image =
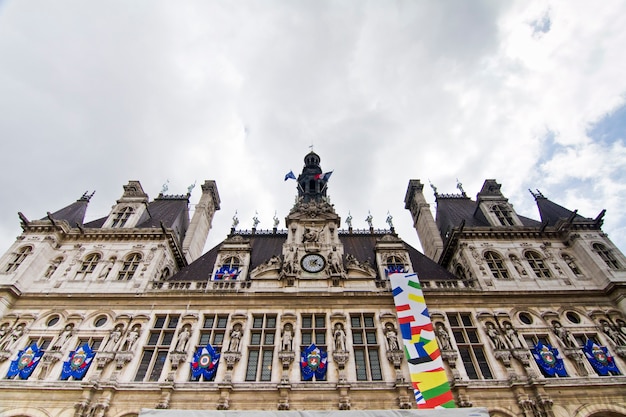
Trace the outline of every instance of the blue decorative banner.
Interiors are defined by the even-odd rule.
[[[552,377],[556,375],[564,377],[568,376],[564,366],[564,362],[557,349],[549,345],[544,345],[540,341],[533,349],[533,355],[538,365],[544,373],[546,375]]]
[[[215,274],[214,280],[235,280],[238,278],[240,271],[238,267],[231,267],[224,265],[218,269]]]
[[[315,376],[316,380],[320,381],[325,379],[327,367],[327,352],[320,350],[313,342],[301,355],[301,375],[304,380],[309,381]]]
[[[610,374],[619,375],[621,374],[608,350],[605,346],[600,346],[596,344],[591,340],[587,340],[586,345],[582,348],[585,355],[590,363],[599,375],[603,376],[607,376]]]
[[[22,379],[28,379],[36,367],[44,353],[34,342],[32,345],[19,352],[17,357],[10,365],[6,377],[11,378],[17,375]]]
[[[95,354],[88,344],[85,343],[74,351],[71,352],[67,361],[63,363],[61,375],[61,380],[66,380],[72,377],[77,380],[82,380],[93,360]]]
[[[206,347],[198,348],[194,355],[191,364],[190,362],[192,377],[197,378],[202,375],[205,380],[211,380],[214,376],[217,370],[220,356],[208,342]]]
[[[395,273],[403,274],[407,272],[406,268],[402,265],[390,265],[385,268],[385,274],[387,277],[392,274],[397,274]]]

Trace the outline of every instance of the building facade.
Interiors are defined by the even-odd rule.
[[[281,230],[277,218],[273,230],[238,230],[235,218],[230,234],[218,246],[201,254],[220,200],[215,182],[206,181],[192,218],[188,215],[189,195],[160,195],[151,201],[137,181],[130,181],[107,217],[84,222],[90,195],[36,221],[19,214],[23,232],[0,261],[0,416],[137,416],[142,408],[180,410],[404,410],[416,407],[388,275],[399,272],[416,273],[422,286],[457,407],[486,407],[493,417],[626,416],[626,259],[601,230],[602,215],[587,219],[535,193],[540,221],[518,215],[493,180],[487,180],[474,201],[465,194],[445,195],[435,192],[436,216],[432,215],[419,180],[410,180],[405,200],[424,250],[423,254],[399,239],[390,220],[387,230],[353,230],[350,217],[343,224],[327,198],[328,178],[322,171],[318,154],[305,155],[304,168],[296,180],[298,197]]]

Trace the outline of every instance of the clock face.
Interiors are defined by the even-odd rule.
[[[322,270],[325,266],[325,261],[324,257],[318,254],[308,254],[303,257],[301,261],[302,268],[306,271],[314,273]]]

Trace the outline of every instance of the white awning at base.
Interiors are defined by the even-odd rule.
[[[455,409],[405,410],[352,410],[312,411],[308,410],[304,411],[270,411],[252,410],[242,411],[230,410],[226,411],[214,410],[172,410],[142,409],[138,417],[490,417],[486,408],[457,408]]]

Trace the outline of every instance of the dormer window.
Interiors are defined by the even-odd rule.
[[[528,251],[524,255],[529,265],[533,271],[537,278],[551,278],[552,275],[549,269],[545,264],[540,254],[536,252],[532,251]]]
[[[611,269],[620,269],[621,266],[611,251],[603,245],[599,243],[593,243],[593,249]]]
[[[387,257],[385,264],[385,275],[388,276],[394,273],[405,273],[406,270],[403,259],[397,256],[393,255]]]
[[[32,251],[32,246],[26,246],[21,248],[15,253],[12,261],[8,263],[7,267],[5,271],[7,273],[14,272],[21,265],[28,255],[30,255]]]
[[[118,275],[118,280],[130,280],[134,275],[142,259],[141,254],[137,253],[133,253],[126,257],[124,261],[123,266]]]
[[[508,207],[504,205],[493,205],[492,210],[501,225],[506,226],[511,226],[515,225],[512,215],[512,211]]]
[[[225,259],[222,263],[221,267],[215,272],[214,280],[222,281],[223,280],[236,280],[238,277],[241,271],[239,258],[233,256]]]
[[[115,216],[111,225],[112,228],[120,228],[124,226],[133,213],[134,212],[132,207],[124,207],[113,216]]]

